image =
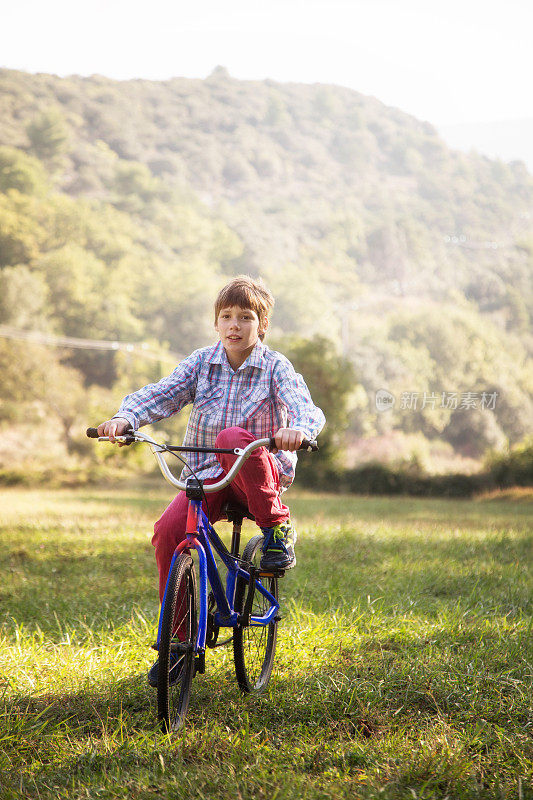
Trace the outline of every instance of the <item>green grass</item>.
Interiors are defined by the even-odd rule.
[[[127,489],[32,490],[14,489],[0,491],[0,698],[0,798],[13,798],[270,798],[533,798],[531,503],[494,499],[471,501],[366,498],[291,492],[290,505],[299,533],[297,568],[281,582],[283,616],[275,670],[268,692],[260,698],[242,697],[237,689],[230,650],[208,651],[206,675],[196,678],[186,729],[170,738],[157,731],[154,692],[145,684],[145,672],[152,662],[157,611],[155,570],[150,539],[152,525],[170,496],[159,484],[136,485]]]

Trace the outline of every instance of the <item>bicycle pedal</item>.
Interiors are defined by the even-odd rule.
[[[266,577],[267,578],[278,578],[283,577],[285,570],[281,569],[279,570],[260,570],[256,573],[257,577],[262,578]]]

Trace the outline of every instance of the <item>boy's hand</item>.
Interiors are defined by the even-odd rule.
[[[99,436],[108,436],[111,442],[115,442],[115,436],[120,436],[130,427],[130,423],[126,419],[120,418],[115,418],[106,421],[98,426],[97,430]],[[119,442],[119,446],[123,446],[123,444]]]
[[[305,437],[304,433],[300,430],[288,428],[280,428],[274,436],[276,448],[271,451],[275,453],[281,450],[294,451],[298,449]]]

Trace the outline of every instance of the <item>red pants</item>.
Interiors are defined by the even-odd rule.
[[[259,527],[272,527],[289,519],[289,509],[281,502],[278,470],[274,457],[266,448],[262,447],[253,452],[229,486],[217,492],[207,494],[209,509],[209,519],[212,524],[221,519],[223,506],[229,500],[235,500],[249,509]],[[169,568],[175,548],[185,537],[188,503],[188,499],[184,492],[180,492],[168,506],[159,520],[155,523],[152,543],[155,548],[156,561],[159,573],[159,589],[160,601],[163,597]],[[215,446],[219,448],[243,448],[256,439],[251,433],[239,427],[224,429],[217,437]],[[216,456],[225,474],[229,471],[237,457],[229,454],[217,454]],[[220,478],[205,479],[205,485],[217,482]],[[205,499],[202,504],[203,510],[207,513]]]

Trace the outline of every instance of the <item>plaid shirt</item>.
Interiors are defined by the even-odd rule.
[[[217,434],[225,428],[237,426],[247,429],[258,439],[275,434],[279,428],[288,427],[301,430],[307,438],[315,438],[325,423],[324,413],[313,404],[309,391],[301,375],[297,374],[288,359],[259,341],[246,361],[235,372],[230,366],[223,346],[220,340],[215,346],[199,349],[182,361],[170,375],[125,397],[116,416],[127,419],[134,429],[172,415],[189,403],[193,404],[183,444],[193,446],[214,447]],[[219,477],[223,472],[214,454],[190,453],[187,458],[188,464],[201,479]],[[296,452],[280,451],[275,456],[280,474],[280,486],[285,489],[293,482],[297,457]],[[185,468],[182,473],[182,479],[189,474],[189,470]]]

